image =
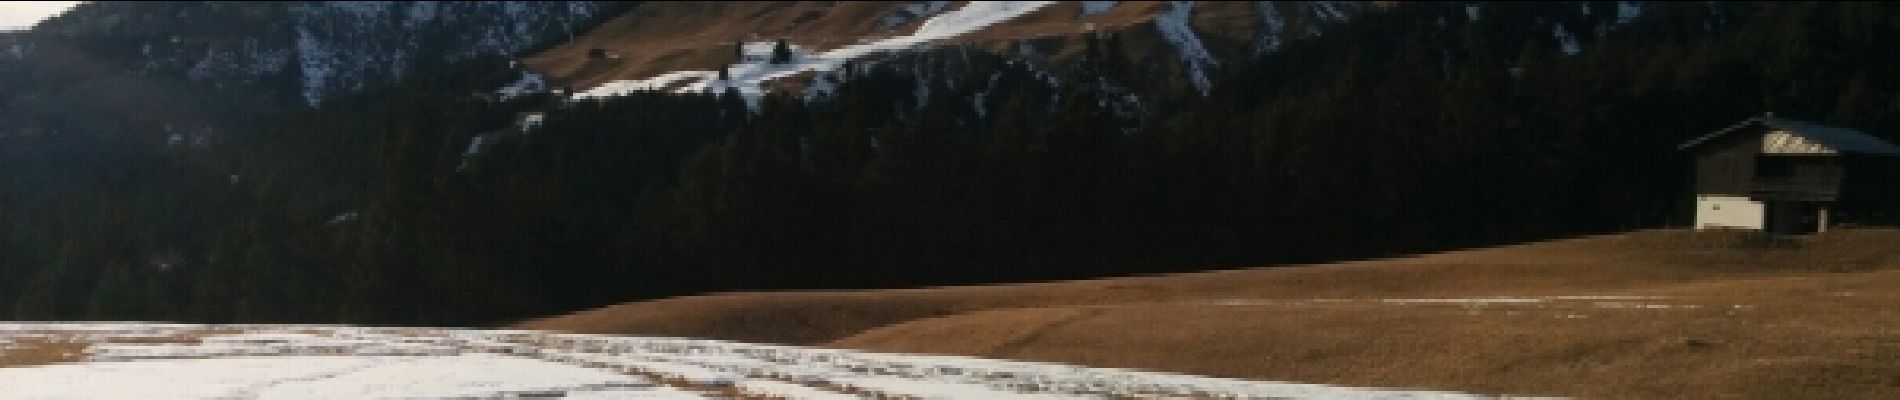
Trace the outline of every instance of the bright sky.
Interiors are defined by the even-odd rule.
[[[0,30],[14,30],[27,28],[48,17],[52,16],[69,8],[80,1],[18,1],[6,0],[0,2]]]

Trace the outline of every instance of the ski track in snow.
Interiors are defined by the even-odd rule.
[[[620,96],[640,91],[657,91],[683,83],[674,93],[724,92],[728,89],[737,90],[754,108],[764,92],[764,84],[772,80],[812,71],[835,71],[850,61],[877,53],[912,49],[932,42],[961,36],[1029,13],[1053,3],[1049,1],[973,1],[956,10],[937,14],[924,22],[913,33],[840,48],[817,54],[796,57],[791,62],[776,64],[766,60],[751,60],[728,66],[728,80],[717,80],[717,71],[673,71],[645,79],[614,81],[573,95],[572,99],[590,99]]]
[[[125,323],[68,324],[0,323],[0,345],[47,341],[89,344],[80,361],[62,364],[0,368],[0,397],[47,399],[159,399],[504,398],[533,397],[625,399],[683,399],[724,398],[733,394],[790,399],[918,398],[943,399],[1260,398],[1391,399],[1465,399],[1482,397],[1452,392],[1355,388],[1313,384],[1238,380],[1141,371],[949,356],[893,354],[663,337],[625,337],[519,331],[293,325],[204,325]]]

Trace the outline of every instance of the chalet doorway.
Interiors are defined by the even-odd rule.
[[[1823,205],[1815,202],[1777,201],[1768,203],[1765,210],[1766,230],[1771,233],[1786,235],[1803,235],[1817,233],[1820,229],[1821,220],[1820,211]]]

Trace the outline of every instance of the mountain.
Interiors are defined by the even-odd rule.
[[[599,16],[612,14],[618,5],[607,2],[487,2],[363,1],[240,3],[225,2],[106,2],[86,2],[60,17],[49,20],[9,46],[19,49],[12,59],[22,60],[41,52],[68,51],[83,52],[83,62],[109,72],[178,79],[237,92],[264,92],[281,96],[287,87],[308,104],[319,104],[324,97],[396,81],[417,67],[483,55],[509,56],[562,37],[580,33]]]
[[[1878,4],[1804,3],[973,2],[309,3],[106,3],[85,7],[0,42],[0,314],[27,319],[61,318],[484,324],[623,301],[731,290],[894,287],[1076,278],[1369,257],[1669,224],[1680,219],[1687,188],[1677,142],[1765,110],[1887,135],[1900,131],[1900,82],[1881,73],[1900,66],[1883,45],[1900,36],[1900,13]]]

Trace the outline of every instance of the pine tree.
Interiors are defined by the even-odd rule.
[[[770,58],[770,62],[776,64],[782,64],[791,62],[793,54],[787,41],[781,38],[774,45]]]

